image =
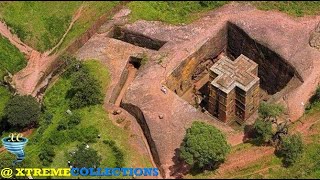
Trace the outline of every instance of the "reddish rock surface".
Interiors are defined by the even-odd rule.
[[[133,105],[142,112],[135,110],[131,111],[136,114],[146,123],[150,133],[152,143],[151,148],[155,148],[157,153],[154,158],[159,160],[166,177],[175,170],[171,168],[174,164],[175,151],[180,146],[186,130],[194,120],[200,119],[209,122],[227,134],[230,139],[234,139],[234,133],[231,128],[198,111],[170,90],[165,94],[160,90],[167,77],[189,56],[200,49],[208,40],[215,37],[219,31],[225,27],[228,21],[236,25],[257,42],[265,46],[279,55],[290,65],[295,69],[295,73],[294,78],[301,82],[297,88],[293,88],[288,91],[284,92],[285,101],[277,99],[288,107],[288,112],[290,117],[293,121],[299,118],[304,112],[304,106],[301,104],[307,104],[309,98],[314,91],[319,81],[320,71],[319,60],[320,52],[309,46],[309,40],[310,34],[315,28],[320,19],[319,16],[303,18],[294,18],[282,13],[274,12],[268,12],[257,10],[248,6],[241,7],[232,4],[209,13],[203,18],[192,24],[184,26],[175,26],[167,25],[157,22],[151,22],[141,21],[125,26],[129,30],[143,34],[156,39],[168,41],[158,52],[167,55],[162,61],[162,65],[157,64],[157,59],[149,61],[146,68],[138,72],[137,77],[128,88],[127,93],[123,101],[124,104]],[[164,114],[164,118],[159,120],[159,114]],[[127,106],[128,109],[133,106]]]
[[[105,100],[106,104],[111,103],[115,98],[125,80],[126,66],[130,56],[145,53],[148,57],[148,62],[139,69],[134,80],[130,84],[120,105],[133,115],[142,128],[150,146],[153,158],[165,177],[169,177],[180,168],[174,165],[177,160],[177,151],[185,134],[185,130],[190,127],[193,121],[200,120],[210,123],[227,135],[229,142],[233,145],[241,143],[243,139],[243,134],[235,131],[230,127],[199,111],[189,104],[167,87],[163,91],[162,86],[171,81],[187,78],[196,62],[210,54],[217,55],[224,50],[227,44],[227,23],[231,23],[242,29],[252,40],[268,48],[283,59],[293,70],[294,76],[285,88],[274,94],[272,99],[286,105],[290,117],[293,121],[299,118],[304,112],[304,106],[318,85],[320,74],[319,51],[315,48],[310,47],[309,40],[311,34],[320,20],[320,16],[300,18],[294,18],[279,12],[257,10],[250,6],[232,3],[216,10],[207,13],[199,20],[191,24],[183,26],[175,26],[157,22],[138,21],[132,24],[127,24],[122,28],[128,31],[162,41],[167,42],[157,51],[136,46],[110,37],[110,27],[120,22],[124,25],[125,21],[112,21],[103,25],[98,34],[94,35],[77,53],[78,58],[87,59],[93,58],[101,60],[109,68],[111,75],[111,84]],[[176,79],[171,76],[174,72],[182,72],[187,74],[176,74]],[[170,82],[173,87],[177,86],[178,82]],[[179,71],[180,66],[186,68]],[[276,73],[278,69],[272,71]]]

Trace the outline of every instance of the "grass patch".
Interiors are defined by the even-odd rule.
[[[0,87],[0,120],[1,122],[1,118],[4,114],[3,113],[6,103],[7,103],[11,96],[11,94],[5,87],[1,86]]]
[[[69,107],[69,102],[66,98],[68,90],[71,88],[69,77],[62,75],[60,79],[46,92],[44,101],[45,105],[46,113],[52,115],[52,119],[47,123],[47,127],[41,125],[35,133],[29,137],[29,142],[25,149],[26,157],[22,164],[26,167],[44,167],[41,162],[38,156],[42,147],[46,145],[47,140],[50,136],[65,133],[66,136],[62,143],[54,146],[55,153],[56,155],[49,167],[57,168],[68,167],[68,153],[72,152],[80,142],[76,140],[74,140],[72,132],[77,129],[81,129],[90,127],[94,127],[99,130],[100,138],[95,137],[95,142],[89,143],[89,146],[97,150],[102,157],[101,167],[114,167],[119,165],[118,158],[120,151],[123,155],[122,160],[125,167],[132,167],[136,165],[136,163],[144,167],[152,167],[151,163],[147,161],[148,157],[143,156],[137,152],[136,153],[128,143],[130,136],[129,132],[118,127],[112,123],[102,105],[96,105],[82,108],[72,111],[74,115],[77,114],[82,118],[81,123],[68,130],[57,131],[57,127],[66,114],[66,111]],[[95,77],[102,82],[104,88],[107,88],[110,78],[107,69],[101,68],[103,65],[99,61],[91,60],[84,63]],[[116,143],[116,147],[109,146],[102,142],[105,140],[109,141],[111,140]],[[0,154],[0,158],[7,157],[7,153]],[[43,130],[39,129],[44,128]]]
[[[82,2],[36,2],[22,1],[20,2],[9,2],[1,3],[0,8],[0,15],[3,20],[11,27],[14,33],[18,35],[21,40],[29,45],[42,52],[49,49],[55,45],[60,39],[66,30],[68,26],[71,21],[72,16],[77,9],[81,6]]]
[[[190,23],[200,17],[199,13],[214,9],[223,5],[228,2],[222,1],[202,1],[204,2],[196,1],[155,1],[132,1],[127,6],[132,10],[130,17],[131,22],[133,22],[140,19],[152,21],[160,21],[172,24]]]
[[[314,1],[259,1],[256,2],[252,2],[258,9],[263,10],[279,10],[279,11],[287,13],[287,14],[299,17],[306,15],[319,15],[320,13],[320,2]]]
[[[94,24],[96,20],[104,14],[112,10],[115,6],[119,4],[119,2],[115,1],[93,1],[91,2],[83,2],[84,10],[83,8],[82,14],[80,17],[69,32],[65,38],[63,42],[59,48],[61,50],[67,47],[70,43],[74,41],[82,34]]]
[[[83,13],[73,27],[67,36],[62,46],[65,47],[73,40],[84,32],[104,13],[112,9],[118,2],[87,2],[75,1],[63,2],[61,1],[45,2],[36,1],[32,2],[23,1],[21,2],[0,2],[0,18],[4,20],[12,30],[23,42],[40,51],[43,52],[53,47],[57,44],[67,29],[71,21],[73,15],[81,5],[84,5]]]
[[[25,67],[27,63],[25,58],[23,54],[14,46],[9,42],[9,40],[0,35],[0,81],[4,80],[3,79],[3,77],[6,73],[6,70],[13,74],[17,72]]]

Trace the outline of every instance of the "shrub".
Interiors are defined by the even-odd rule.
[[[124,155],[120,148],[117,146],[114,140],[104,140],[103,143],[104,143],[110,147],[111,148],[116,159],[116,167],[123,167],[124,165]]]
[[[53,118],[53,116],[50,112],[46,111],[45,112],[43,115],[43,120],[48,124],[50,124]]]
[[[202,122],[194,122],[191,127],[187,131],[186,135],[180,148],[180,156],[185,162],[193,167],[200,168],[209,167],[210,169],[215,168],[219,165],[224,161],[227,154],[230,150],[230,147],[227,142],[225,137],[219,130],[212,126],[206,124]]]
[[[294,134],[295,135],[288,136],[284,138],[277,151],[283,158],[283,162],[285,166],[290,166],[296,162],[298,158],[302,155],[303,151],[303,144],[302,139],[300,135]]]
[[[86,144],[82,144],[78,146],[78,148],[75,153],[71,158],[71,161],[74,167],[82,168],[83,167],[91,168],[92,167],[97,167],[100,165],[101,157],[96,150],[95,150],[91,148],[86,148]]]
[[[78,140],[82,142],[91,143],[96,142],[96,138],[98,137],[99,131],[98,129],[93,126],[88,126],[90,127],[81,128],[80,127],[79,132],[81,132],[81,134],[78,138]]]
[[[52,163],[55,156],[54,147],[49,145],[46,145],[45,147],[44,145],[40,152],[38,156],[42,162],[42,163],[44,166],[48,166]]]
[[[79,124],[80,124],[81,120],[81,116],[78,114],[74,114],[72,115],[68,115],[67,119],[68,123],[68,127],[71,128]]]
[[[14,126],[15,127],[22,128],[27,126],[33,123],[37,123],[39,119],[41,111],[40,110],[40,106],[36,99],[31,96],[14,96],[14,97],[10,99],[6,105],[4,112],[10,125]]]
[[[63,120],[60,121],[58,126],[57,127],[58,132],[59,131],[66,130],[70,127],[68,127],[68,122],[63,119]]]
[[[90,74],[88,69],[84,66],[82,67],[72,75],[71,80],[71,86],[72,86],[69,92],[68,93],[70,97],[71,101],[70,102],[70,107],[74,109],[80,108],[92,105],[101,104],[103,101],[103,94],[101,91],[101,87],[99,82]]]
[[[258,111],[261,118],[266,119],[275,118],[280,115],[284,111],[284,107],[280,105],[276,104],[271,104],[263,102],[261,102]]]
[[[53,131],[48,139],[49,144],[54,145],[59,145],[63,144],[63,143],[68,141],[67,135],[65,131],[54,131],[54,133]]]
[[[255,139],[258,140],[258,141],[260,144],[268,142],[272,139],[273,134],[272,129],[272,123],[270,121],[266,121],[259,118],[255,121],[255,122],[253,126]]]

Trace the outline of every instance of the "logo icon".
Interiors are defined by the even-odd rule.
[[[16,155],[17,159],[14,161],[13,162],[14,166],[17,163],[22,162],[25,157],[24,148],[26,145],[28,141],[28,139],[23,137],[22,136],[19,132],[19,134],[15,133],[11,133],[9,137],[6,137],[2,139],[2,143],[5,148],[11,153],[15,155]]]
[[[13,173],[12,169],[8,168],[5,168],[1,170],[1,177],[6,178],[11,178]]]

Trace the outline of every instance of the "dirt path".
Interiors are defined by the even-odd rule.
[[[269,166],[259,170],[249,173],[241,175],[241,177],[246,177],[257,174],[258,173],[262,173],[267,171],[272,168],[281,167],[278,165],[272,165],[274,166]],[[228,177],[228,179],[235,179],[240,177],[238,176],[230,176],[232,177]]]
[[[82,5],[76,12],[73,17],[71,22],[68,28],[60,40],[51,50],[41,53],[33,49],[22,42],[20,40],[17,36],[12,34],[6,25],[2,22],[0,22],[0,34],[8,38],[12,44],[18,48],[22,53],[26,54],[28,61],[28,63],[26,67],[14,75],[13,79],[13,83],[17,91],[21,94],[31,94],[35,96],[34,88],[38,85],[38,83],[47,69],[52,65],[52,61],[56,60],[57,54],[51,54],[55,49],[59,47],[68,33],[80,16],[83,8]]]
[[[274,148],[272,147],[253,147],[248,150],[235,153],[228,156],[226,162],[222,164],[219,168],[217,172],[217,176],[223,176],[223,174],[232,172],[244,167],[251,163],[252,163],[262,158],[270,155],[274,153]]]
[[[22,51],[21,52],[29,57],[32,51],[34,51],[34,49],[22,42],[16,35],[12,34],[9,28],[4,22],[0,21],[0,34],[9,40],[11,44],[12,44],[20,50],[18,51]]]
[[[115,105],[119,107],[122,99],[131,82],[134,80],[136,72],[137,72],[137,70],[133,65],[129,64],[127,70],[128,68],[128,76],[124,85],[120,92],[118,97],[117,98],[115,102]]]
[[[305,120],[305,119],[300,120],[294,123],[299,123],[294,129],[292,132],[294,133],[298,132],[304,135],[305,136],[309,135],[309,133],[311,133],[310,129],[312,126],[320,121],[319,115],[320,114],[316,113],[314,115],[307,117],[309,118]]]
[[[50,54],[55,51],[55,49],[59,47],[62,43],[64,39],[71,29],[76,21],[78,20],[81,15],[82,11],[84,6],[80,6],[80,7],[73,16],[68,28],[58,43],[51,49],[44,53],[47,55],[51,55]]]

